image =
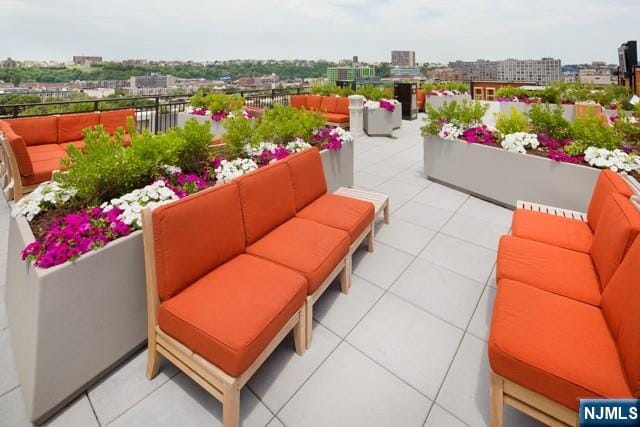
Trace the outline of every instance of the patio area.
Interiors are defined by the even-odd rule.
[[[508,233],[513,212],[424,179],[420,128],[421,118],[404,122],[393,138],[357,137],[355,144],[355,186],[390,195],[391,223],[376,226],[376,251],[371,254],[362,249],[354,255],[353,284],[348,297],[340,293],[339,285],[335,282],[314,308],[314,343],[304,357],[297,356],[288,337],[242,390],[241,417],[244,426],[392,426],[483,426],[489,423],[489,370],[486,344],[495,290],[495,259],[499,236]],[[184,426],[221,425],[221,404],[170,363],[163,361],[159,375],[150,382],[145,377],[146,350],[140,351],[49,421],[51,426]],[[4,290],[9,210],[5,200],[0,201],[0,385],[0,426],[28,425],[10,345],[9,332],[4,307]],[[507,406],[505,412],[505,426],[527,426],[540,424]]]

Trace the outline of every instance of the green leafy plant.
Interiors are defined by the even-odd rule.
[[[558,105],[554,108],[547,104],[535,104],[531,106],[528,114],[534,129],[539,133],[544,133],[556,140],[561,141],[566,140],[570,135],[570,123],[563,117],[563,106]]]
[[[200,108],[206,108],[213,113],[222,111],[229,112],[242,108],[244,104],[244,100],[241,95],[237,94],[229,95],[222,93],[215,93],[205,89],[200,89],[191,97],[190,102],[193,107]]]
[[[427,82],[422,84],[421,87],[427,93],[434,91],[457,91],[463,93],[469,93],[469,85],[467,82],[457,81],[449,81],[447,82]]]
[[[630,144],[640,147],[640,125],[632,122],[632,116],[622,111],[618,111],[619,118],[613,123],[614,130],[622,135],[623,141]]]
[[[349,96],[354,94],[356,92],[350,87],[339,87],[335,85],[312,85],[311,91],[313,94],[327,96],[335,95],[344,96]]]
[[[179,144],[177,150],[178,162],[175,164],[187,172],[194,172],[200,169],[203,163],[207,162],[210,156],[213,138],[209,122],[199,123],[196,119],[191,119],[185,122],[183,128],[177,128],[164,134],[164,137],[173,138],[174,135],[182,140],[182,144]]]
[[[588,145],[582,142],[575,141],[570,144],[564,147],[564,151],[571,156],[578,156],[582,155],[588,146]]]
[[[498,113],[496,121],[496,127],[502,135],[506,135],[519,132],[529,132],[530,130],[529,119],[526,113],[518,111],[512,107],[509,113]]]
[[[589,114],[575,118],[570,128],[572,140],[576,143],[580,143],[586,146],[585,148],[590,146],[612,150],[619,148],[623,141],[623,136],[607,123],[604,117],[597,115],[593,112],[589,112]]]
[[[393,94],[391,94],[382,87],[370,85],[366,86],[357,87],[356,94],[364,96],[367,100],[377,101],[383,98],[391,98]]]
[[[242,114],[234,114],[226,118],[222,122],[226,132],[221,136],[222,143],[225,144],[224,150],[230,159],[236,159],[242,155],[246,146],[253,143],[254,125],[253,121],[245,118]]]
[[[271,109],[266,111],[262,119],[256,128],[252,140],[253,143],[258,143],[264,141],[268,141],[280,144],[288,143],[299,137],[306,141],[310,141],[314,129],[321,126],[325,123],[325,119],[320,113],[278,105]]]
[[[422,128],[422,134],[426,135],[430,134],[434,135],[438,134],[443,123],[452,123],[461,127],[469,127],[480,124],[490,105],[474,101],[461,100],[462,102],[453,101],[449,102],[444,102],[440,108],[436,108],[429,104],[425,104],[426,113],[425,124]]]

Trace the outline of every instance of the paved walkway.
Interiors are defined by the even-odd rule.
[[[492,302],[495,295],[495,260],[498,237],[509,231],[511,212],[424,179],[422,168],[422,140],[418,133],[422,120],[405,121],[394,139],[361,137],[355,144],[356,186],[390,194],[391,225],[378,224],[375,253],[358,252],[355,257],[353,286],[349,295],[342,295],[336,282],[314,308],[315,323],[313,345],[303,358],[295,355],[292,338],[286,339],[243,390],[241,403],[243,426],[413,426],[446,427],[488,425],[489,413],[489,375],[486,345]],[[51,426],[208,426],[221,424],[221,405],[172,365],[163,363],[160,374],[152,382],[145,379],[146,349],[135,356],[52,419]],[[24,419],[24,407],[10,347],[3,299],[9,210],[3,200],[0,204],[0,426],[30,425]],[[507,408],[505,426],[539,425],[527,417]]]

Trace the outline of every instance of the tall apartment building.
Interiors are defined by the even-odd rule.
[[[465,80],[480,81],[495,80],[509,82],[534,82],[543,84],[555,81],[562,81],[563,77],[561,69],[561,61],[553,58],[543,58],[539,60],[524,60],[510,59],[499,61],[478,60],[476,61],[457,61],[449,63],[448,67],[463,70]]]
[[[341,66],[337,67],[327,67],[327,80],[332,83],[334,83],[339,80],[343,80],[352,81],[362,77],[375,77],[375,68],[371,67],[361,66],[355,66],[351,67],[347,66]]]
[[[415,51],[391,51],[391,58],[392,66],[396,67],[401,67],[412,68],[416,66],[415,57]]]
[[[427,71],[427,79],[434,81],[462,81],[466,80],[464,71],[461,69],[446,67],[448,68],[438,68]]]
[[[579,69],[577,80],[581,83],[585,84],[598,85],[608,85],[615,84],[616,80],[611,74],[608,69]]]
[[[498,62],[497,69],[497,79],[501,81],[524,82],[535,82],[543,84],[559,81],[563,81],[563,77],[561,69],[561,61],[553,58],[543,58],[539,60],[525,60],[509,59]]]
[[[175,84],[175,77],[169,75],[165,75],[156,73],[152,73],[152,74],[144,76],[135,76],[130,78],[130,88],[164,88],[176,85]]]
[[[464,74],[464,80],[476,81],[477,80],[497,80],[497,73],[498,61],[480,60],[474,61],[462,61],[458,60],[453,62],[449,62],[448,66],[450,68],[462,70]]]

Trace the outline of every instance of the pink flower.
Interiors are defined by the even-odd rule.
[[[205,109],[207,108],[196,108],[190,113],[193,115],[197,115],[202,116],[206,115],[207,110]]]

